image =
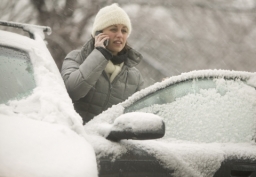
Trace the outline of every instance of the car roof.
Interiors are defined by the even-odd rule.
[[[120,104],[125,107],[129,106],[138,100],[148,95],[157,91],[165,88],[171,85],[188,80],[194,79],[207,78],[217,78],[236,79],[240,79],[245,81],[249,80],[252,76],[256,76],[256,73],[249,72],[245,71],[235,71],[217,69],[213,70],[209,69],[210,70],[197,70],[185,73],[183,73],[177,76],[173,76],[164,80],[165,81],[159,82],[158,82],[140,91],[135,93],[129,98]],[[253,87],[256,87],[255,83]]]

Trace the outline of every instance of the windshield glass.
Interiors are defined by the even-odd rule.
[[[12,99],[19,99],[30,94],[33,89],[36,86],[33,74],[33,70],[31,62],[29,56],[26,52],[8,47],[0,46],[0,100],[0,104],[5,103]]]
[[[166,126],[166,133],[164,138],[172,138],[191,141],[202,142],[240,142],[251,141],[255,138],[256,112],[256,93],[255,88],[248,85],[244,82],[238,79],[234,80],[227,80],[223,79],[196,79],[177,83],[166,88],[158,91],[138,101],[131,106],[126,108],[125,112],[134,112],[132,111],[152,113],[160,116],[164,119]]]

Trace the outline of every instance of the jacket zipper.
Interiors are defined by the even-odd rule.
[[[102,108],[103,108],[102,111],[106,110],[106,107],[109,100],[110,95],[112,88],[112,86],[109,78],[106,72],[104,70],[103,73],[107,79],[109,84],[109,90],[107,96],[107,98]]]
[[[106,110],[106,107],[109,100],[112,88],[112,86],[117,80],[117,79],[121,73],[123,73],[125,69],[124,70],[125,66],[123,66],[121,71],[119,73],[114,79],[112,83],[111,83],[109,78],[106,72],[104,70],[103,72],[105,76],[108,80],[109,84],[109,90],[106,101],[105,102],[103,106],[103,110],[102,111]]]

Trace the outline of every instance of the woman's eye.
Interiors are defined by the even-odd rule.
[[[116,31],[116,29],[110,29],[110,31]]]
[[[127,33],[127,30],[122,30],[123,33]]]

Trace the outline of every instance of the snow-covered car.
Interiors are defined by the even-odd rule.
[[[0,25],[10,26],[23,29],[29,33],[31,38],[16,33],[0,30],[0,176],[17,177],[83,177],[87,176],[94,177],[98,175],[95,153],[91,145],[86,141],[87,137],[82,125],[82,118],[74,111],[72,102],[67,93],[58,69],[54,61],[45,44],[43,31],[50,32],[50,28],[46,27],[1,21]]]
[[[114,106],[96,117],[84,126],[85,130],[90,136],[88,141],[92,144],[97,156],[99,167],[99,176],[104,177],[116,176],[125,177],[131,176],[136,177],[152,176],[173,177],[256,177],[256,73],[236,71],[218,70],[203,70],[199,71],[193,71],[166,79],[134,94],[124,102]],[[146,131],[160,134],[164,128],[160,120],[165,123],[165,135],[161,138],[153,140],[140,140],[145,138],[139,134]],[[134,139],[130,136],[131,139],[124,139],[126,134],[131,134],[131,131],[134,135]]]

